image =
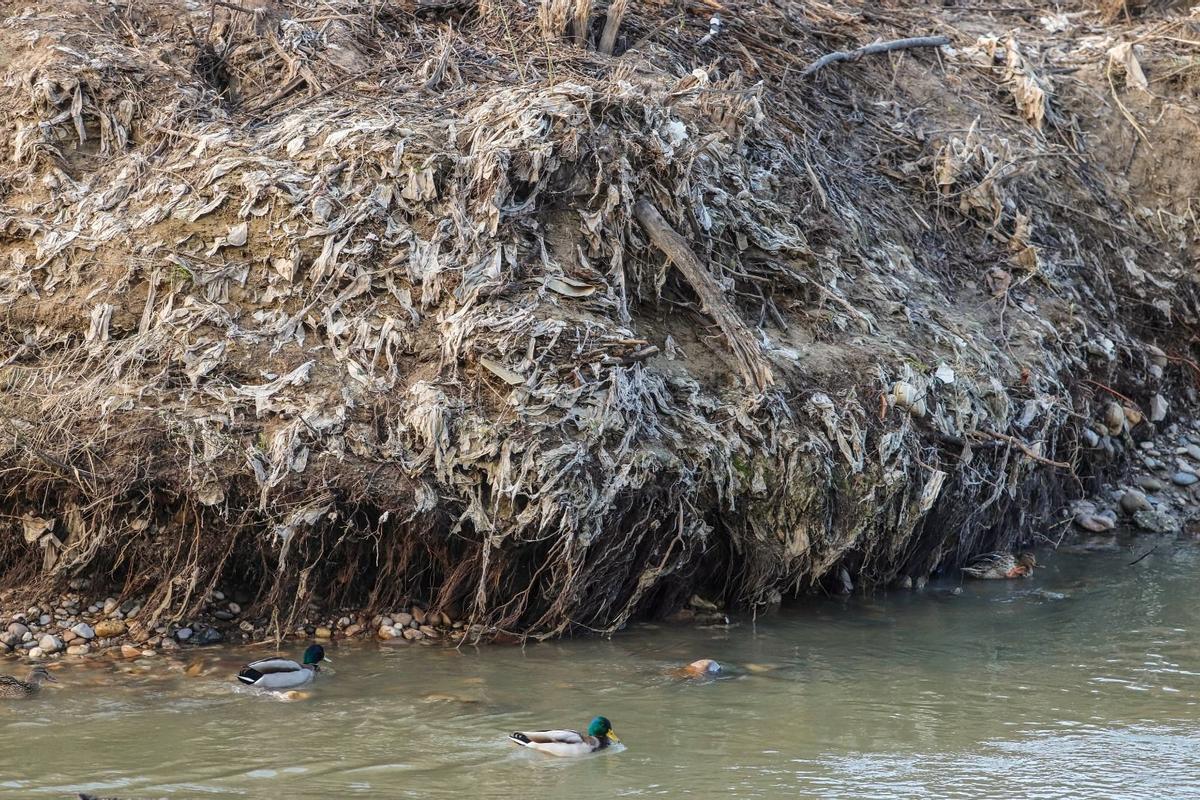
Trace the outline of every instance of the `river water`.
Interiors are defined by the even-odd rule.
[[[925,592],[821,601],[720,630],[643,626],[610,640],[570,641],[528,647],[450,648],[367,644],[329,649],[334,662],[305,699],[287,702],[238,689],[231,680],[237,665],[263,651],[203,649],[199,676],[164,658],[63,668],[39,698],[0,705],[0,798],[62,797],[79,790],[132,798],[164,797],[323,798],[352,796],[502,798],[696,797],[701,798],[1200,798],[1200,546],[1140,538],[1137,554],[1157,541],[1159,550],[1132,567],[1130,550],[1038,553],[1047,566],[1030,581],[1001,582],[935,583]],[[556,760],[510,745],[505,734],[513,729],[584,726],[595,713],[610,717],[625,746],[577,760]],[[733,670],[730,676],[705,682],[680,681],[664,671],[702,656],[715,658]]]

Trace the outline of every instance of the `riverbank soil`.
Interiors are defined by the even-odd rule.
[[[797,594],[910,582],[1021,540],[1062,538],[1059,511],[1126,470],[1138,444],[1182,420],[1195,405],[1199,188],[1200,18],[1171,3],[926,4],[825,2],[399,0],[395,2],[42,2],[0,2],[0,498],[0,590],[14,609],[73,584],[91,601],[134,602],[150,627],[203,612],[221,587],[277,633],[292,630],[313,605],[381,612],[418,606],[483,630],[543,636],[616,629],[631,619],[717,605],[755,610]],[[833,61],[822,55],[910,37],[944,37]],[[1178,520],[1195,510],[1186,492],[1175,504]]]

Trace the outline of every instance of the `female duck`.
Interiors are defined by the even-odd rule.
[[[42,681],[57,682],[55,678],[42,665],[33,668],[25,682],[10,676],[0,676],[0,698],[7,699],[21,699],[30,697],[39,692]]]
[[[597,716],[591,721],[586,735],[572,730],[553,730],[518,732],[510,734],[509,739],[515,743],[550,755],[563,757],[582,756],[605,748],[619,742],[609,720],[602,716]]]
[[[307,648],[303,657],[303,665],[290,660],[277,658],[260,660],[247,665],[237,675],[238,680],[247,685],[269,689],[287,689],[310,683],[318,671],[320,662],[330,662],[321,646],[313,644]]]
[[[994,553],[983,555],[972,564],[963,568],[963,572],[975,578],[988,579],[1009,579],[1021,577],[1031,577],[1037,564],[1033,554],[1025,552],[1016,557],[1007,553]]]

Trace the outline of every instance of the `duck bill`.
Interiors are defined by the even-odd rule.
[[[613,730],[611,730],[606,733],[606,738],[610,741],[614,743],[619,743],[619,739]]]
[[[327,657],[322,657],[322,661],[326,663],[333,663],[331,659]]]
[[[59,681],[51,674],[47,672],[44,676],[44,679],[52,683],[56,683]]]

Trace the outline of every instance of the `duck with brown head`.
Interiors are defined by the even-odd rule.
[[[1009,579],[1023,577],[1031,577],[1037,564],[1036,559],[1032,553],[1024,552],[1017,556],[1007,553],[991,553],[981,556],[971,564],[962,568],[964,573],[971,577],[983,579]]]
[[[27,679],[23,681],[11,676],[0,676],[0,699],[24,699],[34,695],[39,691],[43,681],[56,682],[56,680],[45,667],[39,665],[32,669]]]

